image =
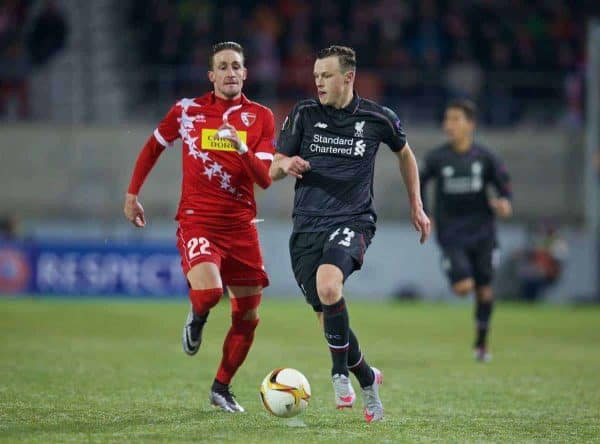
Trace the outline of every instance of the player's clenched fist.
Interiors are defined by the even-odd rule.
[[[286,158],[281,161],[281,168],[285,174],[295,177],[302,180],[302,174],[310,170],[310,163],[298,156],[294,156],[292,157]]]
[[[125,198],[124,211],[126,218],[135,226],[140,228],[145,226],[146,224],[143,207],[139,202],[136,195],[131,194],[127,193]]]
[[[248,151],[247,147],[240,139],[236,129],[234,126],[228,123],[223,123],[218,129],[217,133],[216,138],[221,139],[229,140],[233,145],[238,152],[238,153],[242,154]]]

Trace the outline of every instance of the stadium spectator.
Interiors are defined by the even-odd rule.
[[[43,8],[39,14],[33,21],[31,33],[27,36],[27,45],[33,65],[40,65],[47,62],[58,52],[65,47],[68,31],[68,26],[64,16],[54,0],[47,0],[44,4]]]
[[[6,215],[0,217],[0,240],[8,241],[16,239],[18,236],[18,222],[16,218],[12,216]]]
[[[129,10],[128,19],[144,74],[140,87],[141,101],[157,100],[157,88],[162,82],[170,87],[169,94],[182,95],[197,87],[198,63],[203,57],[195,52],[194,41],[234,39],[244,42],[257,66],[250,67],[255,74],[248,82],[248,90],[268,98],[285,91],[286,98],[295,99],[306,95],[304,88],[296,83],[289,92],[284,89],[290,83],[286,76],[294,65],[293,59],[299,50],[313,52],[318,48],[343,41],[354,46],[366,69],[376,74],[378,83],[385,85],[385,101],[395,107],[398,97],[402,97],[404,107],[419,108],[410,118],[430,120],[446,99],[458,95],[480,100],[486,123],[504,125],[532,115],[553,115],[560,111],[562,99],[556,86],[583,61],[586,14],[583,1],[512,1],[509,6],[499,0],[456,0],[448,1],[434,0],[399,2],[388,0],[360,3],[353,0],[334,2],[287,0],[279,2],[162,0],[125,0]],[[63,46],[68,31],[62,14],[50,0],[32,27],[27,47],[35,64],[47,60]],[[7,26],[22,30],[30,1],[10,0],[0,6],[0,42]],[[2,82],[21,103],[25,102],[22,86],[28,73],[17,71],[17,88],[13,79]],[[6,45],[0,45],[2,66],[13,66],[14,46],[9,58]],[[537,83],[534,73],[549,80]],[[6,18],[8,10],[10,16],[18,13],[19,19]],[[549,103],[555,104],[552,110],[547,109]]]
[[[16,102],[17,114],[19,118],[26,118],[29,112],[28,99],[27,77],[29,70],[26,54],[23,43],[23,34],[22,30],[26,19],[29,3],[14,0],[4,2],[0,7],[0,115],[6,114],[13,102]]]
[[[550,224],[544,224],[533,228],[529,234],[528,246],[517,255],[517,271],[520,284],[520,296],[523,301],[536,302],[542,297],[545,290],[558,282],[562,274],[562,264],[568,249],[567,244],[555,226]]]

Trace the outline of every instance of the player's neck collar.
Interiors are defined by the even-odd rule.
[[[355,90],[354,89],[352,98],[348,105],[342,108],[336,108],[332,106],[328,105],[325,107],[332,111],[337,112],[342,112],[346,113],[353,114],[357,111],[359,104],[360,98]]]
[[[242,93],[239,98],[238,98],[231,100],[226,100],[215,95],[214,91],[210,93],[211,95],[211,101],[213,104],[217,104],[221,105],[226,108],[240,104],[244,104],[248,102],[248,100],[244,94]]]
[[[475,148],[473,139],[470,139],[466,145],[464,146],[457,146],[450,142],[449,144],[451,149],[457,154],[460,155],[466,155],[472,152],[473,152],[474,147]]]
[[[355,113],[358,108],[359,104],[360,98],[357,93],[356,90],[353,90],[353,96],[350,102],[346,107],[342,108],[342,110],[348,113],[353,114]]]

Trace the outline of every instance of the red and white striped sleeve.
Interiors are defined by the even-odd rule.
[[[153,135],[160,144],[165,147],[171,147],[174,141],[181,137],[179,131],[180,125],[178,119],[181,113],[181,107],[176,104],[171,107],[171,108],[154,131]]]
[[[275,151],[275,126],[273,113],[269,108],[263,108],[264,122],[260,140],[255,150],[255,155],[261,160],[268,161],[269,165],[272,162]]]

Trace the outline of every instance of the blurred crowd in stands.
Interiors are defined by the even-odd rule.
[[[39,3],[32,0],[1,0],[0,5],[0,116],[7,112],[6,107],[15,106],[18,117],[24,119],[28,117],[29,111],[29,104],[28,79],[36,68],[44,65],[59,51],[65,46],[68,30],[67,22],[54,0],[47,0]]]
[[[383,0],[368,2],[352,0],[332,1],[283,0],[265,3],[252,1],[130,0],[128,23],[136,32],[142,63],[149,67],[158,65],[176,67],[176,92],[193,94],[198,88],[198,76],[204,79],[210,43],[222,40],[238,40],[246,47],[250,76],[247,92],[264,99],[273,96],[293,99],[313,94],[312,64],[315,51],[331,44],[346,44],[356,49],[359,65],[358,90],[362,95],[383,101],[401,111],[410,109],[412,115],[424,109],[426,120],[450,97],[467,96],[478,101],[486,112],[483,118],[489,123],[500,125],[513,123],[522,113],[520,102],[534,99],[545,109],[558,101],[564,110],[568,105],[566,120],[577,125],[581,120],[582,82],[586,28],[583,2],[575,0],[427,0],[409,1]],[[155,91],[155,85],[149,82],[147,92]]]
[[[358,53],[359,72],[357,88],[361,95],[382,101],[413,120],[431,121],[438,118],[444,101],[457,96],[467,96],[479,102],[484,124],[509,125],[537,114],[536,120],[545,123],[563,122],[578,128],[582,121],[583,75],[587,21],[593,13],[589,7],[597,2],[582,0],[393,0],[357,1],[278,0],[270,2],[238,0],[114,0],[114,8],[128,31],[113,38],[132,40],[136,51],[128,56],[134,68],[142,73],[140,97],[141,103],[153,101],[165,84],[169,85],[166,97],[195,95],[207,88],[205,75],[210,44],[224,40],[237,40],[245,46],[250,75],[246,90],[252,97],[266,101],[293,100],[313,94],[312,65],[316,50],[331,44],[344,44],[354,47]],[[1,0],[0,5],[0,118],[9,103],[17,107],[19,116],[27,117],[27,78],[65,46],[69,25],[55,0]]]

